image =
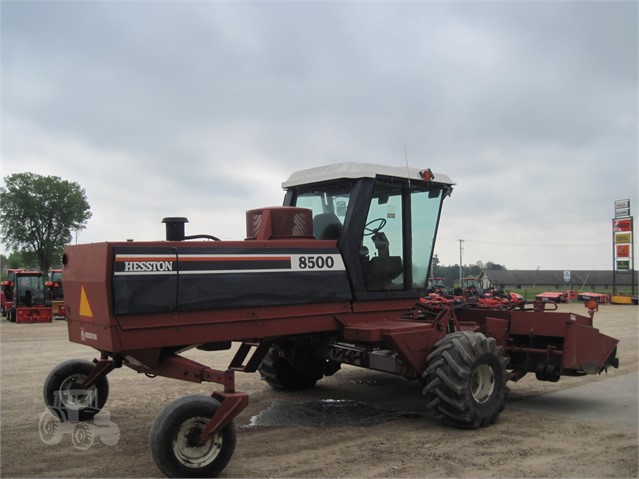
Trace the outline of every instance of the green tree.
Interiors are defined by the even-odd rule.
[[[32,253],[36,255],[41,270],[47,274],[50,264],[58,264],[64,245],[71,241],[73,232],[84,229],[88,220],[91,216],[90,208],[85,192],[78,183],[67,181],[55,176],[44,176],[29,172],[8,175],[4,180],[5,185],[0,188],[0,230],[2,241],[8,248],[16,251],[20,250],[21,254]]]
[[[485,268],[488,270],[504,270],[508,269],[504,266],[490,261],[485,264]]]
[[[37,257],[33,252],[27,251],[13,251],[6,260],[7,269],[8,268],[34,269],[38,267],[38,261]]]

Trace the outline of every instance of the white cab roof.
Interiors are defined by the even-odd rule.
[[[379,175],[402,178],[410,178],[410,180],[423,181],[419,173],[425,169],[410,168],[394,166],[385,166],[365,163],[345,162],[297,171],[292,174],[287,180],[282,183],[282,188],[287,188],[295,186],[322,182],[330,180],[346,178],[374,178]],[[432,182],[451,185],[455,184],[448,176],[438,173],[433,173],[434,175]]]

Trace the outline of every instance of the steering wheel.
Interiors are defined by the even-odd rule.
[[[364,229],[365,231],[364,236],[370,236],[375,234],[382,230],[385,226],[387,222],[385,218],[377,218],[370,221],[366,224]],[[373,228],[370,226],[376,223],[379,223],[379,226],[377,228]]]

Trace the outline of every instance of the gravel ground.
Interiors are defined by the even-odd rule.
[[[286,394],[274,392],[255,374],[238,374],[237,388],[250,394],[250,406],[236,418],[237,444],[234,456],[220,477],[619,477],[638,477],[638,426],[634,420],[622,425],[605,419],[600,413],[581,420],[536,412],[523,412],[507,405],[496,425],[468,432],[443,426],[426,414],[419,384],[389,375],[346,366],[336,374],[319,382],[314,390]],[[67,433],[57,445],[46,445],[41,438],[37,424],[45,411],[41,389],[48,372],[61,361],[74,358],[93,359],[94,350],[68,341],[65,321],[48,324],[15,324],[0,320],[0,408],[1,430],[0,455],[2,477],[161,477],[148,448],[148,432],[157,414],[171,401],[186,394],[210,394],[215,385],[200,385],[162,378],[150,379],[124,367],[109,374],[110,390],[103,426],[111,431],[109,445],[97,440],[89,448],[79,449]],[[621,339],[619,347],[620,368],[601,375],[562,379],[557,383],[538,382],[531,374],[511,386],[509,404],[537,396],[597,381],[606,389],[606,379],[638,371],[638,310],[636,306],[603,305],[595,317],[595,325],[604,333]],[[225,367],[233,353],[228,351],[213,353],[194,351],[188,356],[215,367]],[[586,314],[582,304],[562,305],[560,309]]]

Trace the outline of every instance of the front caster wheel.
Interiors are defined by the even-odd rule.
[[[220,406],[220,402],[212,398],[203,396],[188,396],[176,400],[169,404],[160,414],[153,425],[150,434],[150,448],[157,467],[168,477],[216,477],[226,466],[230,460],[235,449],[236,437],[234,422],[230,423],[206,442],[202,441],[201,434]]]
[[[45,406],[63,422],[75,422],[89,420],[99,412],[107,401],[109,388],[106,376],[100,378],[94,385],[87,389],[79,389],[82,383],[95,366],[91,361],[83,360],[69,360],[60,364],[50,372],[45,381],[43,391]]]

